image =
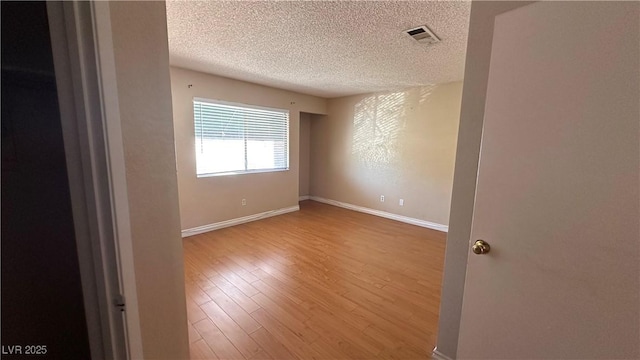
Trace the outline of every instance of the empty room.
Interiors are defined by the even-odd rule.
[[[2,320],[2,358],[113,359],[640,359],[640,2],[570,1],[36,1],[2,3]]]
[[[189,345],[192,358],[251,359],[332,359],[507,358],[623,356],[637,353],[637,324],[621,319],[616,329],[636,329],[614,339],[587,325],[579,342],[558,345],[541,335],[545,330],[582,326],[579,319],[607,298],[638,315],[633,295],[623,290],[578,305],[586,290],[575,283],[565,288],[550,273],[534,271],[541,259],[498,265],[494,262],[526,249],[533,241],[547,246],[545,267],[569,274],[588,264],[621,261],[631,270],[633,255],[624,252],[635,229],[624,226],[611,234],[620,240],[614,251],[618,260],[604,259],[589,251],[567,261],[567,252],[555,257],[549,252],[569,245],[573,227],[594,216],[561,210],[568,206],[597,209],[607,203],[583,195],[605,180],[583,172],[594,165],[618,174],[638,174],[629,161],[606,165],[596,149],[585,148],[589,141],[598,131],[578,132],[572,142],[565,137],[570,126],[594,130],[604,114],[617,113],[613,105],[586,105],[583,99],[623,95],[627,117],[635,111],[627,91],[614,85],[616,77],[634,67],[633,51],[620,48],[633,40],[627,33],[636,6],[625,6],[509,3],[471,6],[471,2],[344,2],[167,2],[166,11],[179,202],[183,244]],[[605,46],[611,58],[594,53],[576,34],[591,23],[624,39]],[[613,150],[628,153],[638,141],[620,134],[620,128],[602,136],[622,141]],[[584,82],[584,74],[609,66],[610,73],[589,81],[603,81],[598,87],[584,85],[585,93],[573,91]],[[583,269],[578,277],[591,274],[595,284],[604,284],[625,266],[613,266],[608,273]],[[484,113],[482,156],[477,153],[477,120]],[[607,342],[619,345],[608,355],[594,344]],[[534,32],[539,37],[556,37],[553,46],[530,38]],[[566,67],[579,57],[589,60],[569,72]],[[486,332],[500,335],[485,351]],[[522,343],[523,334],[541,341],[539,346]],[[594,325],[608,323],[606,316],[589,316]],[[466,237],[459,254],[449,242]],[[465,211],[471,199],[474,209],[472,225]],[[532,321],[531,314],[549,312],[544,321]],[[631,289],[638,289],[637,280],[623,276]],[[453,191],[458,188],[457,209],[451,209]],[[458,218],[458,227],[448,234],[452,216]],[[513,321],[531,325],[516,333]],[[446,244],[448,272],[442,287]],[[562,167],[564,154],[573,154],[569,164]],[[632,179],[616,185],[631,189]],[[478,158],[479,167],[464,167]],[[638,222],[626,213],[623,221]],[[600,227],[588,239],[610,227]],[[538,298],[533,305],[522,297]],[[626,201],[622,208],[638,209]],[[598,22],[600,12],[610,17]]]
[[[191,358],[254,359],[427,358],[435,346],[446,235],[448,225],[469,18],[470,3],[372,2],[167,2],[167,23],[179,201],[184,249],[186,297]]]

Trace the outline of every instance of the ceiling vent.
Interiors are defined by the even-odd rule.
[[[431,45],[440,42],[440,39],[426,26],[421,26],[406,30],[403,32],[410,36],[418,42],[427,45]]]

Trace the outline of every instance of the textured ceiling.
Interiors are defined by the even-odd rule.
[[[167,8],[170,60],[172,65],[241,80],[323,97],[334,97],[461,80],[463,75],[470,6],[470,2],[392,1],[167,1]],[[442,41],[432,46],[421,45],[401,31],[427,24]]]

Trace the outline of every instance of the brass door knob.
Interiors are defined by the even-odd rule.
[[[490,245],[486,242],[483,240],[477,240],[472,247],[472,250],[474,254],[479,254],[477,255],[489,253],[490,249]]]

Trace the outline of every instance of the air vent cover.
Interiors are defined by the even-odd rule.
[[[431,45],[436,43],[440,41],[440,39],[425,25],[406,30],[404,32],[420,43],[427,45]]]

